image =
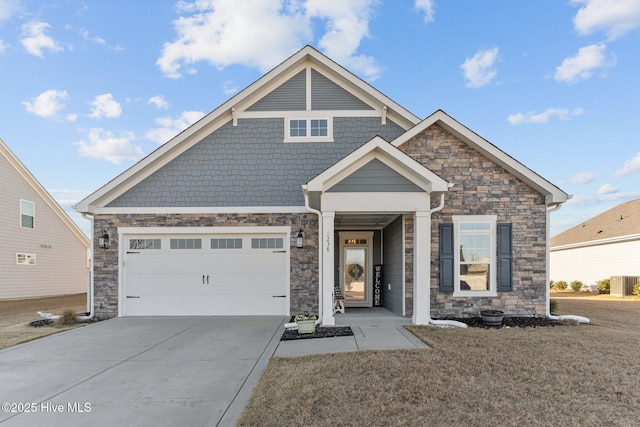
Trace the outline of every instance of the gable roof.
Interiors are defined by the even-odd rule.
[[[476,150],[545,196],[546,204],[556,204],[565,202],[570,198],[568,194],[492,144],[488,141],[466,127],[441,110],[437,111],[391,142],[394,146],[398,147],[410,140],[434,124],[438,125]]]
[[[77,238],[88,248],[90,247],[90,241],[77,225],[53,198],[26,167],[9,148],[4,141],[0,138],[0,153],[24,180],[38,195],[47,205],[62,221]]]
[[[550,243],[550,247],[557,247],[569,245],[578,245],[590,242],[597,243],[602,243],[609,242],[613,239],[621,239],[625,237],[632,236],[640,237],[640,199],[636,199],[619,205],[579,224],[551,238]]]
[[[74,208],[80,212],[93,212],[95,208],[104,206],[146,178],[197,143],[203,138],[230,121],[234,121],[258,101],[298,74],[303,69],[309,66],[380,113],[383,120],[389,118],[407,129],[419,122],[419,118],[329,58],[310,46],[306,46],[280,64],[214,110],[96,191],[78,203]]]

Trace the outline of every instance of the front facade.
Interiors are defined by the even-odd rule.
[[[566,194],[441,111],[421,120],[311,47],[305,48],[76,206],[77,211],[93,215],[93,229],[108,231],[111,246],[95,250],[93,282],[95,314],[100,317],[151,315],[287,315],[308,312],[319,313],[324,325],[334,324],[334,295],[344,295],[346,309],[381,305],[422,325],[434,318],[476,316],[480,309],[501,308],[511,315],[540,316],[547,314],[547,208],[567,201]]]
[[[72,294],[86,293],[88,282],[88,258],[89,240],[84,234],[20,161],[4,142],[0,140],[0,230],[0,299],[17,299]]]

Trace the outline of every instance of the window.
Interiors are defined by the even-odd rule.
[[[454,263],[454,296],[487,296],[496,295],[495,267],[496,263],[496,216],[488,215],[484,216],[453,216],[455,249],[453,253]]]
[[[148,250],[161,249],[161,239],[129,239],[129,249],[140,250]]]
[[[36,255],[34,254],[18,253],[16,255],[16,263],[20,265],[36,265]]]
[[[242,238],[211,238],[211,249],[242,249]]]
[[[186,249],[202,249],[202,239],[198,238],[175,238],[170,240],[170,249],[179,249],[177,250]]]
[[[251,238],[251,249],[283,249],[284,242],[283,238]]]
[[[285,124],[286,134],[284,140],[286,142],[311,142],[316,141],[333,142],[332,129],[332,120],[325,118],[292,118],[288,119],[285,119]]]
[[[20,203],[21,223],[21,227],[33,229],[35,224],[35,204],[32,202],[21,200]]]

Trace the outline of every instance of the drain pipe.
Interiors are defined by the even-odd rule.
[[[581,323],[590,323],[590,319],[582,316],[572,315],[552,315],[550,311],[550,272],[549,268],[550,264],[550,214],[560,209],[561,205],[560,203],[556,203],[552,208],[546,210],[547,221],[546,240],[546,263],[547,267],[546,272],[546,317],[552,320],[572,320]]]
[[[428,324],[432,324],[436,326],[443,327],[454,327],[465,328],[469,327],[465,323],[453,320],[440,320],[432,319],[430,315],[430,291],[429,293],[429,298],[428,302],[429,306],[428,313]],[[440,201],[439,205],[435,208],[429,211],[429,216],[431,219],[431,215],[442,210],[444,206],[444,193],[442,193],[440,197]],[[453,187],[454,184],[448,183],[449,188]]]
[[[321,322],[321,317],[323,300],[322,296],[323,284],[322,258],[323,254],[321,242],[322,242],[322,215],[320,211],[310,207],[308,194],[306,185],[302,185],[305,205],[305,210],[318,216],[318,247],[319,265],[318,263],[319,271],[318,275],[319,281],[319,309],[318,318],[315,322],[318,326]],[[294,322],[284,324],[285,329],[297,329],[297,324]]]
[[[90,219],[88,216],[92,214],[82,213],[82,217],[90,221],[91,223],[91,260],[92,260],[88,286],[87,287],[89,311],[89,314],[84,316],[76,316],[76,320],[80,322],[87,322],[92,320],[95,314],[94,311],[94,302],[93,298],[94,294],[93,267],[94,269],[93,257],[94,251],[93,242],[94,228],[93,215]],[[45,319],[54,321],[59,319],[62,316],[58,315],[54,315],[43,311],[37,311],[38,315]]]

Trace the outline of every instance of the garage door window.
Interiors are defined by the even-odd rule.
[[[176,238],[174,239],[170,239],[170,249],[176,249],[180,250],[181,249],[202,249],[202,239],[198,238],[197,239],[193,238]]]
[[[252,249],[283,249],[284,240],[283,238],[251,238],[251,245]]]
[[[242,249],[242,239],[238,238],[215,238],[211,240],[211,249]]]
[[[161,239],[129,239],[129,249],[142,250],[148,250],[161,249]]]

